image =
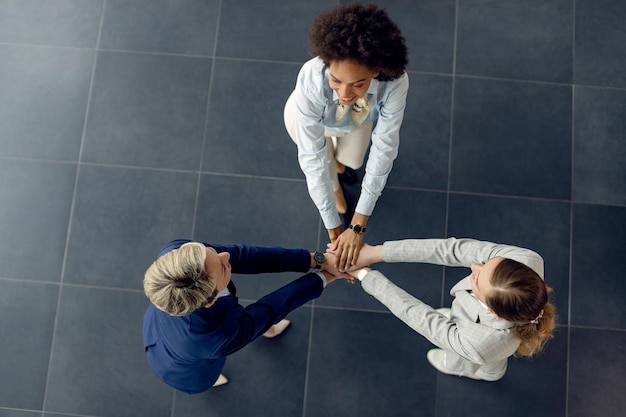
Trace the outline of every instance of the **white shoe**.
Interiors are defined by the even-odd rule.
[[[444,315],[449,319],[450,319],[451,315],[451,309],[449,308],[438,308],[440,309],[436,309],[436,311]]]
[[[227,384],[229,382],[227,378],[222,374],[220,374],[218,378],[212,387],[216,387]]]
[[[280,335],[281,334],[288,328],[291,322],[286,319],[284,319],[270,327],[263,335],[264,337],[269,338],[273,338]]]
[[[445,368],[446,352],[442,349],[432,349],[427,352],[427,358],[431,365],[436,368],[439,372],[450,375],[465,377],[477,380],[482,380],[474,374],[469,374],[461,372],[452,371]]]

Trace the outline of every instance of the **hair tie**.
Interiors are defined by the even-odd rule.
[[[531,324],[535,324],[535,325],[539,323],[539,319],[543,318],[544,310],[542,309],[539,314],[536,318],[530,321]]]

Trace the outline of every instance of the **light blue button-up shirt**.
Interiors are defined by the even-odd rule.
[[[300,166],[306,177],[309,193],[316,206],[327,229],[335,228],[342,224],[336,209],[334,195],[327,167],[328,162],[326,150],[325,129],[347,133],[355,129],[351,117],[344,117],[337,122],[335,115],[338,103],[336,92],[330,88],[328,78],[329,71],[318,56],[305,63],[299,73],[294,94],[296,105],[296,120],[295,133]],[[372,134],[372,142],[363,180],[361,192],[355,211],[364,215],[370,216],[383,189],[398,153],[399,139],[399,131],[403,118],[409,84],[408,76],[405,72],[400,78],[383,83],[373,78],[366,94],[370,104],[369,114],[363,124],[376,122]]]

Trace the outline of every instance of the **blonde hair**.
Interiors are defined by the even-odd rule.
[[[548,297],[552,290],[535,271],[523,263],[510,259],[504,259],[496,267],[490,281],[493,289],[486,297],[486,304],[498,316],[513,323],[513,331],[520,340],[516,354],[520,356],[531,356],[539,352],[548,340],[552,338],[556,320],[555,307],[548,301]]]
[[[147,270],[143,280],[144,292],[155,307],[173,316],[184,316],[213,301],[217,293],[215,280],[207,274],[205,268],[206,248],[203,244],[196,242],[189,242],[176,249],[169,252],[158,258]]]

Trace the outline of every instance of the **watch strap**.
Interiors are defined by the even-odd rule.
[[[351,224],[347,227],[350,229],[354,232],[358,234],[363,233],[366,231],[366,227],[364,227],[358,224],[352,225],[354,224]]]

